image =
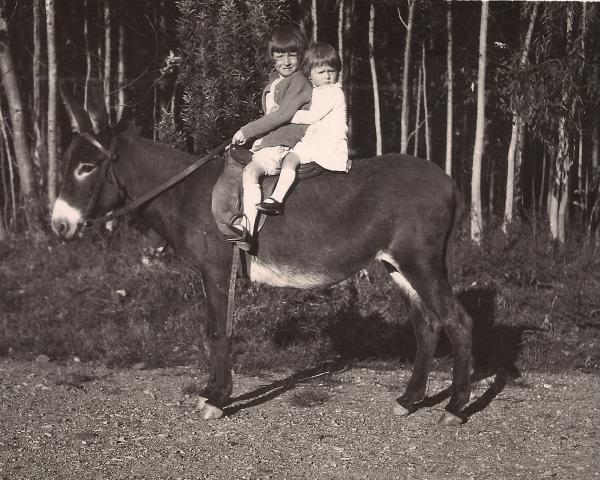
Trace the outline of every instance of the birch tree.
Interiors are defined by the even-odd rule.
[[[121,119],[126,104],[125,67],[126,69],[125,48],[125,41],[126,41],[123,17],[121,16],[119,21],[118,38],[118,58],[117,81],[118,88],[117,121]]]
[[[104,92],[107,111],[109,114],[109,120],[111,117],[111,77],[112,73],[111,66],[111,52],[112,48],[111,37],[112,26],[111,19],[111,7],[110,0],[104,0],[104,6],[103,10],[104,16],[104,38],[105,42],[104,45]]]
[[[502,231],[506,234],[509,226],[513,218],[513,209],[515,178],[515,159],[520,130],[522,132],[524,128],[523,119],[519,113],[520,105],[513,105],[514,110],[512,122],[512,127],[507,160],[507,170],[506,191],[504,213],[504,217],[502,227]],[[538,10],[539,2],[534,2],[519,64],[520,69],[526,68],[534,26],[536,21]]]
[[[379,91],[376,66],[374,48],[375,9],[374,1],[372,1],[370,6],[369,29],[368,27],[369,58],[373,88],[374,112],[374,118],[376,138],[376,155],[382,155],[382,149],[381,122],[380,114]]]
[[[316,42],[318,38],[318,28],[317,7],[317,0],[312,0],[311,5],[312,30],[312,42]]]
[[[424,118],[425,126],[425,134],[426,156],[426,160],[431,160],[431,136],[429,116],[429,112],[427,96],[427,80],[426,61],[425,44],[423,41],[422,48],[422,75],[423,87],[422,85],[423,99]]]
[[[407,0],[409,9],[408,16],[408,20],[405,25],[406,29],[406,34],[404,56],[404,62],[402,84],[402,100],[401,123],[401,131],[400,152],[406,154],[408,149],[409,109],[409,89],[410,67],[413,24],[415,1],[413,0]],[[401,20],[400,10],[398,8],[398,14]]]
[[[50,212],[56,199],[58,183],[57,181],[58,170],[56,121],[57,115],[57,65],[55,45],[55,9],[54,0],[46,0],[46,20],[48,63],[48,118],[47,122],[48,152],[48,180],[47,184],[48,206]]]
[[[452,159],[453,137],[453,90],[454,86],[453,67],[453,37],[452,30],[453,26],[452,17],[452,3],[449,1],[447,5],[447,33],[448,37],[447,56],[447,98],[446,121],[446,145],[445,168],[445,173],[452,177]]]
[[[485,89],[486,67],[487,39],[488,11],[489,9],[488,0],[483,0],[481,8],[480,30],[479,41],[479,56],[477,90],[477,113],[475,137],[475,143],[473,155],[472,177],[471,182],[471,210],[470,215],[471,235],[471,239],[476,245],[481,243],[483,227],[481,193],[481,171],[483,150],[484,146],[485,106]]]
[[[348,140],[350,149],[353,144],[353,125],[354,125],[352,112],[353,102],[353,82],[352,82],[354,59],[354,37],[352,34],[352,30],[354,19],[354,14],[355,0],[345,0],[343,3],[344,14],[343,37],[343,49],[339,52],[342,57],[343,65],[343,73],[342,77],[346,99],[348,116]]]
[[[9,39],[8,25],[4,16],[5,3],[1,1],[0,6],[0,68],[4,90],[9,109],[12,131],[14,152],[18,168],[21,194],[23,198],[25,214],[29,230],[35,239],[40,239],[43,234],[34,184],[33,167],[29,152],[29,148],[22,99],[14,66]]]
[[[33,151],[33,160],[35,167],[39,173],[39,184],[42,190],[45,183],[43,174],[44,170],[44,163],[42,159],[44,148],[45,139],[42,116],[42,97],[41,82],[42,74],[41,70],[42,64],[42,43],[40,27],[42,16],[42,0],[33,0],[33,55],[32,72],[33,76],[32,80],[33,96],[32,115],[33,137],[34,144]]]

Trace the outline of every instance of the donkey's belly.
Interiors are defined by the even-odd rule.
[[[307,288],[320,287],[330,285],[345,279],[350,274],[339,272],[320,272],[301,267],[262,261],[256,257],[246,257],[250,259],[249,277],[251,281],[279,287]]]

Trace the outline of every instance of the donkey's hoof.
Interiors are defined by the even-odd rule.
[[[200,413],[203,420],[220,419],[223,415],[223,410],[219,408],[209,404],[205,404]]]
[[[405,416],[409,415],[410,411],[401,405],[400,404],[396,404],[393,409],[393,414],[396,416]]]
[[[463,420],[459,417],[447,411],[445,411],[442,415],[438,421],[438,425],[446,426],[459,425],[463,423]]]

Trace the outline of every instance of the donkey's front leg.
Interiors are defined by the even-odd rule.
[[[203,276],[209,311],[209,317],[206,332],[209,349],[209,362],[210,366],[208,382],[201,395],[207,399],[201,410],[202,419],[211,419],[220,418],[223,414],[223,407],[228,404],[232,389],[232,376],[231,339],[227,334],[227,324],[228,280],[226,272],[208,272]]]

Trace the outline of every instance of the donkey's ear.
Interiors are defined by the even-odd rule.
[[[93,130],[92,124],[88,114],[82,106],[76,101],[73,98],[67,90],[64,82],[60,82],[59,85],[60,94],[66,109],[73,131],[80,133],[91,133]]]
[[[95,133],[97,134],[105,132],[109,130],[109,120],[107,110],[105,97],[103,91],[102,84],[96,80],[92,80],[87,83],[88,93],[88,103],[87,108]]]

